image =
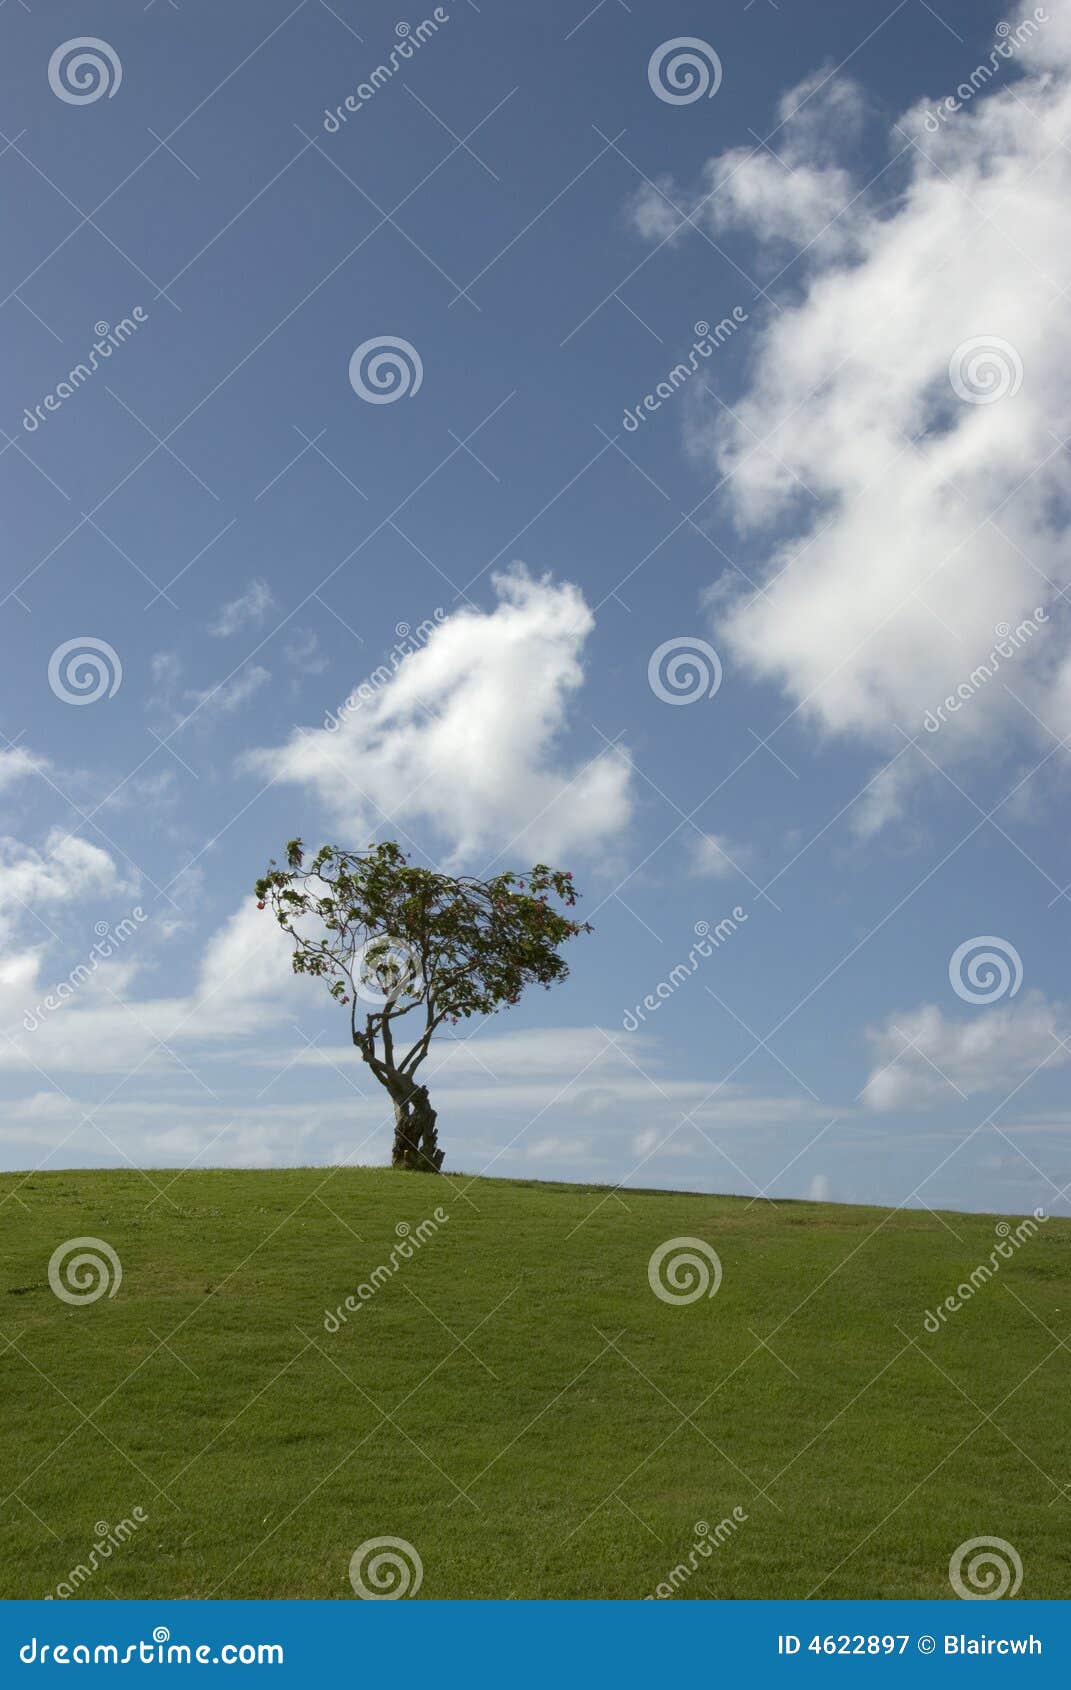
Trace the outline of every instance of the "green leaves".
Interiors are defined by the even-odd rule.
[[[571,873],[539,863],[524,877],[508,871],[489,880],[451,876],[412,864],[396,841],[383,841],[357,853],[324,844],[307,864],[302,840],[287,842],[285,870],[272,863],[254,889],[294,941],[294,972],[324,977],[332,996],[351,1007],[352,1036],[378,1076],[411,1073],[426,1054],[432,1033],[444,1021],[489,1014],[516,1002],[531,983],[549,987],[569,974],[560,948],[590,926],[567,914],[578,902]],[[399,1062],[395,1054],[392,1023],[423,1006],[423,1025],[407,1055]],[[404,956],[407,966],[384,968],[376,959],[388,954]],[[364,1029],[358,1027],[358,1008],[363,1012]]]

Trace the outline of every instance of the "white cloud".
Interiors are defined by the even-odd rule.
[[[182,721],[198,716],[229,715],[238,710],[270,680],[270,672],[258,664],[249,664],[236,675],[206,689],[189,691],[185,696],[192,708],[183,716]]]
[[[638,233],[656,241],[675,240],[697,226],[717,235],[744,226],[765,243],[790,243],[795,249],[815,243],[826,257],[855,248],[866,215],[839,216],[856,191],[850,172],[836,161],[835,149],[850,150],[857,141],[864,114],[862,93],[848,77],[834,78],[822,70],[786,93],[779,103],[776,151],[748,146],[728,150],[706,161],[698,184],[691,190],[667,178],[643,185],[628,203],[627,212]]]
[[[63,1094],[55,1091],[39,1091],[5,1103],[4,1115],[7,1119],[22,1122],[44,1122],[71,1118],[71,1104]]]
[[[169,692],[177,682],[182,672],[182,662],[175,652],[161,652],[154,654],[151,660],[151,673],[154,683],[165,692]]]
[[[209,942],[202,959],[196,1001],[200,1004],[212,999],[219,1010],[238,1001],[243,1005],[279,994],[291,977],[290,964],[292,945],[268,910],[261,911],[251,898],[246,900]]]
[[[316,675],[325,671],[329,665],[329,660],[320,650],[318,636],[313,630],[297,629],[284,648],[284,659],[300,675]]]
[[[262,580],[255,578],[250,583],[245,593],[222,607],[214,622],[209,626],[209,633],[216,637],[228,637],[247,627],[258,627],[271,609],[275,608],[276,602],[268,584]]]
[[[932,774],[921,757],[913,751],[908,756],[906,742],[902,754],[881,769],[871,778],[853,806],[850,817],[850,825],[857,836],[864,839],[871,838],[901,813],[908,795]]]
[[[283,980],[269,949],[278,934],[240,915],[216,938],[195,991],[186,999],[131,1001],[127,1011],[100,989],[94,1002],[82,995],[27,1038],[25,1063],[0,1039],[5,1089],[22,1084],[26,1093],[0,1109],[0,1167],[136,1164],[147,1169],[195,1163],[201,1166],[381,1165],[390,1157],[390,1103],[357,1059],[340,1016],[325,1028],[325,1047],[311,1052],[290,1029],[302,990],[311,991],[317,1007],[325,1001],[317,982]],[[803,1145],[826,1115],[806,1098],[759,1096],[706,1077],[669,1079],[654,1039],[647,1035],[608,1038],[598,1027],[530,1028],[446,1041],[427,1069],[451,1173],[498,1175],[582,1179],[714,1189],[761,1190],[789,1159],[777,1137],[787,1125]],[[243,995],[267,974],[280,984],[257,998]],[[133,1075],[137,1085],[113,1085],[111,1074]],[[693,1111],[697,1125],[681,1124],[684,1111]],[[54,1091],[43,1091],[42,1075],[54,1080]],[[257,948],[257,932],[266,931],[264,952]]]
[[[70,966],[87,963],[85,951],[46,965],[41,951],[11,951],[0,963],[0,1025],[9,1035],[0,1046],[0,1068],[21,1069],[30,1064],[40,1073],[113,1073],[174,1066],[178,1050],[226,1051],[236,1061],[252,1036],[270,1037],[269,1028],[306,1006],[318,984],[291,976],[291,944],[268,912],[260,912],[250,897],[208,941],[193,988],[181,996],[136,998],[129,988],[139,962],[136,937],[125,941],[130,948],[94,965],[73,991],[58,992],[59,983],[69,978]]]
[[[507,1023],[502,1029],[439,1041],[429,1056],[427,1072],[453,1080],[485,1077],[497,1081],[507,1079],[553,1079],[612,1068],[625,1072],[636,1072],[631,1063],[642,1058],[650,1043],[641,1037],[619,1033],[612,1039],[595,1027],[552,1027],[509,1029]]]
[[[1067,1006],[1050,1002],[1036,989],[1008,1004],[977,1009],[951,1018],[935,1004],[892,1015],[885,1024],[867,1034],[879,1060],[868,1079],[861,1098],[871,1110],[919,1109],[954,1102],[957,1091],[965,1096],[997,1090],[1011,1091],[1038,1068],[1060,1066],[1071,1059],[1071,1051],[1062,1044],[1071,1035],[1071,1020]]]
[[[46,839],[43,853],[12,838],[0,838],[0,933],[7,933],[23,915],[82,900],[88,896],[105,894],[127,888],[110,854],[96,845],[54,829]]]
[[[1071,729],[1071,674],[1057,589],[1071,581],[1068,508],[1071,460],[1059,444],[1071,433],[1071,399],[1064,374],[1071,357],[1071,297],[1064,285],[1071,244],[1071,153],[1057,142],[1071,127],[1071,6],[1061,0],[1013,61],[999,59],[989,87],[930,134],[924,115],[948,90],[904,115],[890,134],[890,154],[907,149],[873,187],[841,179],[820,124],[841,83],[807,95],[780,142],[792,176],[762,153],[710,160],[706,180],[737,170],[702,215],[748,224],[763,255],[786,234],[796,241],[839,200],[836,241],[820,240],[781,283],[783,309],[758,328],[746,389],[732,409],[691,413],[688,442],[721,477],[737,526],[766,552],[757,569],[761,592],[719,593],[719,634],[738,663],[782,687],[803,715],[827,733],[898,746],[897,725],[919,738],[939,763],[1006,747],[1021,733],[1053,745],[1001,682],[1061,735]],[[1039,605],[1050,617],[936,732],[922,733],[925,714],[966,682],[993,651],[998,626],[1017,627]],[[1008,390],[992,404],[958,398],[948,371],[964,342],[996,342],[994,372]],[[875,794],[863,825],[879,825],[904,801],[904,783]]]
[[[726,878],[746,865],[750,853],[748,848],[729,841],[726,836],[717,834],[693,834],[688,840],[686,846],[690,861],[690,871],[695,877]]]
[[[16,782],[41,769],[48,768],[47,760],[18,745],[14,745],[6,749],[0,750],[0,792],[5,791]]]
[[[102,802],[102,808],[119,811],[133,809],[141,810],[150,824],[158,822],[165,812],[173,809],[179,799],[178,784],[173,766],[167,766],[139,775],[131,775],[110,791]]]
[[[156,653],[151,662],[151,672],[156,689],[149,701],[151,708],[164,712],[171,720],[173,732],[191,722],[205,727],[215,718],[235,713],[271,679],[270,671],[257,663],[249,662],[233,671],[221,681],[201,689],[187,688],[180,693],[177,688],[185,669],[176,653]]]
[[[308,787],[322,800],[332,818],[358,842],[383,823],[407,830],[429,822],[450,845],[452,864],[494,851],[509,851],[512,859],[546,855],[557,860],[574,851],[589,851],[618,835],[630,816],[630,765],[624,751],[601,749],[588,762],[561,759],[569,703],[583,682],[582,650],[595,621],[578,587],[532,577],[520,565],[493,578],[498,603],[490,613],[463,608],[439,623],[422,648],[409,654],[378,690],[368,687],[352,709],[341,709],[339,728],[296,731],[285,745],[246,759],[258,772]]]
[[[557,1164],[578,1161],[585,1161],[590,1157],[591,1147],[588,1141],[574,1136],[564,1137],[549,1136],[530,1140],[525,1138],[522,1144],[523,1153],[528,1161],[553,1162]]]

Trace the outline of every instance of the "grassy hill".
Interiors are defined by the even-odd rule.
[[[1069,1349],[1060,1345],[1071,1327],[1071,1222],[1048,1221],[934,1334],[922,1322],[995,1248],[999,1218],[764,1201],[355,1170],[100,1172],[0,1175],[1,1596],[44,1596],[87,1561],[95,1538],[139,1508],[147,1518],[78,1589],[86,1597],[352,1597],[349,1558],[365,1540],[391,1535],[414,1545],[424,1565],[420,1597],[644,1597],[684,1563],[677,1597],[949,1597],[948,1558],[967,1538],[1000,1536],[1023,1558],[1022,1597],[1071,1595]],[[652,1251],[678,1236],[708,1240],[724,1268],[718,1294],[681,1306],[659,1300],[647,1280]],[[58,1244],[87,1235],[107,1241],[122,1261],[119,1293],[73,1307],[50,1290],[47,1267]],[[333,1331],[323,1323],[364,1281],[372,1294]],[[701,1521],[719,1546],[689,1560]],[[410,1260],[396,1253],[407,1222]]]

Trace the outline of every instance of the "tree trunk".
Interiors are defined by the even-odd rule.
[[[440,1173],[445,1153],[439,1148],[436,1127],[437,1113],[431,1106],[426,1087],[411,1085],[404,1089],[392,1090],[395,1112],[395,1132],[392,1153],[392,1166],[417,1171]]]

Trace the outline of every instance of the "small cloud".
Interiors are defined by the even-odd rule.
[[[158,803],[171,793],[176,779],[173,768],[165,768],[152,775],[144,777],[133,783],[138,796],[154,803]]]
[[[154,772],[128,779],[109,793],[103,802],[103,807],[120,810],[135,807],[144,807],[154,816],[166,805],[173,805],[177,800],[177,782],[174,768],[169,766]]]
[[[921,1109],[992,1090],[1009,1090],[1043,1067],[1062,1066],[1069,1058],[1067,1005],[1047,1000],[1041,991],[1024,992],[1014,1003],[974,1010],[969,1016],[948,1016],[932,1003],[890,1017],[886,1023],[867,1032],[869,1041],[879,1060],[860,1095],[868,1108],[880,1112]]]
[[[268,584],[258,578],[253,578],[244,594],[223,606],[216,619],[209,627],[209,633],[215,637],[223,638],[229,637],[245,628],[258,626],[275,606],[276,602]]]
[[[271,678],[270,672],[261,666],[253,664],[248,666],[236,675],[208,689],[188,691],[185,696],[192,706],[183,720],[187,720],[196,715],[228,715],[233,713],[248,701]]]
[[[17,781],[40,769],[46,769],[50,766],[45,758],[37,756],[19,745],[14,745],[0,752],[0,792]]]
[[[152,657],[150,667],[152,680],[162,691],[167,692],[176,684],[182,673],[182,663],[175,652],[159,652]]]
[[[725,835],[704,834],[691,837],[688,843],[691,874],[697,877],[724,878],[741,869],[750,856],[749,848],[730,842]]]
[[[902,818],[909,799],[933,773],[919,755],[911,754],[906,756],[901,753],[897,759],[881,768],[863,789],[853,807],[850,819],[851,831],[860,840],[870,840],[890,823]]]
[[[170,881],[168,889],[170,901],[167,914],[161,916],[156,926],[163,941],[169,941],[180,934],[194,929],[196,924],[191,911],[196,912],[204,899],[205,877],[203,869],[199,864],[188,864]]]
[[[582,762],[568,744],[576,694],[585,680],[584,652],[594,626],[594,616],[577,585],[532,576],[518,564],[491,577],[497,604],[488,613],[466,605],[434,624],[423,646],[406,654],[361,704],[330,729],[295,730],[284,745],[246,755],[245,768],[305,787],[322,799],[334,819],[360,837],[384,815],[406,832],[432,823],[447,842],[450,865],[501,848],[512,855],[554,858],[569,852],[592,852],[619,838],[631,818],[631,762],[622,747],[598,748]]]
[[[13,838],[0,838],[0,933],[5,935],[16,922],[21,912],[40,914],[41,909],[78,902],[89,897],[134,889],[134,882],[124,879],[110,854],[99,846],[66,833],[58,826],[47,835],[42,852]]]
[[[670,175],[645,181],[626,202],[626,221],[645,240],[665,242],[706,227],[716,235],[743,226],[765,242],[788,242],[809,256],[850,253],[868,226],[868,208],[836,154],[851,154],[863,122],[866,107],[858,86],[825,70],[817,72],[784,95],[779,105],[778,151],[748,147],[731,149],[706,160],[700,179],[691,185],[677,183]]]
[[[568,1138],[549,1136],[533,1142],[525,1147],[525,1153],[528,1159],[538,1161],[551,1160],[555,1161],[583,1159],[589,1155],[589,1146],[586,1141],[572,1137]]]
[[[271,679],[270,672],[262,666],[250,663],[236,670],[215,685],[200,689],[188,688],[178,693],[176,684],[183,672],[182,664],[174,653],[160,653],[153,658],[151,667],[156,690],[148,701],[148,708],[161,713],[170,723],[169,737],[192,721],[202,722],[234,713]]]
[[[311,676],[321,674],[327,669],[329,660],[320,650],[317,634],[313,630],[298,629],[284,648],[284,660],[301,675]]]
[[[69,1098],[57,1091],[39,1091],[22,1098],[9,1100],[5,1105],[5,1116],[10,1119],[33,1122],[63,1119],[79,1115],[78,1107]]]

